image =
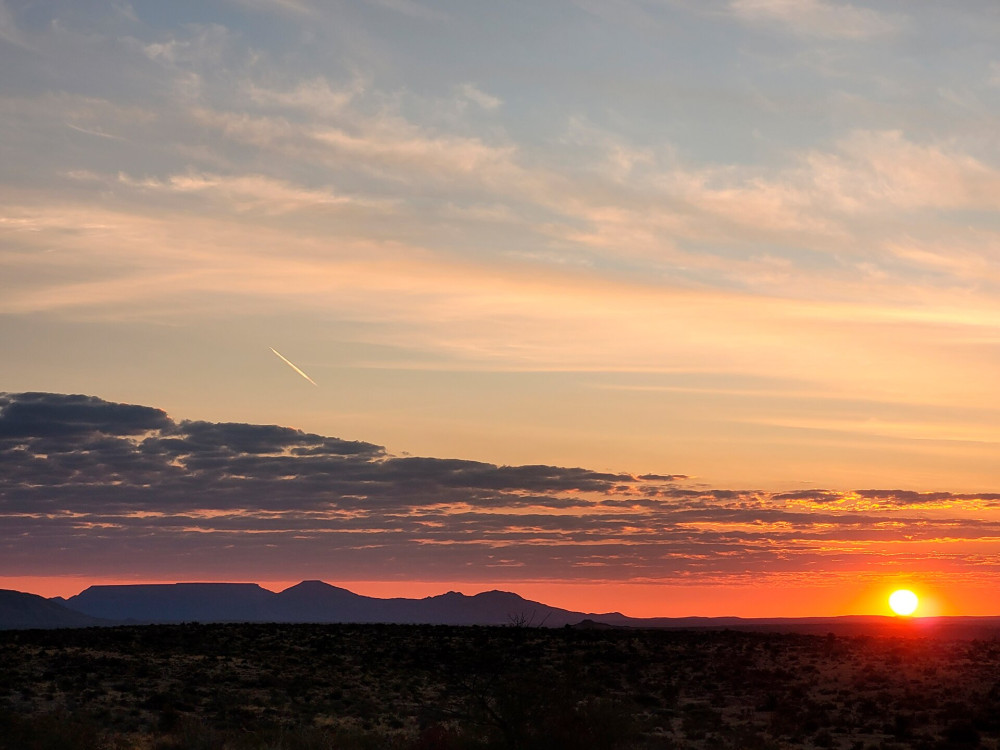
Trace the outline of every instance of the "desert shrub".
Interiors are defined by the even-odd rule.
[[[699,704],[689,704],[683,707],[682,729],[688,738],[697,740],[705,738],[708,732],[715,730],[719,727],[721,719],[719,712],[707,706]]]
[[[946,727],[942,740],[937,746],[943,750],[962,750],[980,747],[981,739],[979,732],[969,720],[956,720]]]
[[[895,715],[891,725],[885,729],[897,739],[904,740],[912,737],[915,721],[913,715],[900,713]]]
[[[220,750],[223,744],[223,734],[201,720],[186,716],[176,722],[171,733],[167,736],[160,738],[154,746],[154,750]]]
[[[63,712],[47,713],[26,717],[3,711],[0,715],[0,750],[101,750],[104,745],[102,733],[97,726],[80,716],[74,716]]]
[[[814,735],[812,740],[814,745],[819,748],[832,748],[836,744],[830,731],[826,729],[821,729]]]

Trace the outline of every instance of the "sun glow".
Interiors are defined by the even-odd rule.
[[[901,616],[908,616],[913,614],[917,608],[919,601],[918,597],[910,590],[901,589],[893,592],[889,598],[889,605],[893,612]]]

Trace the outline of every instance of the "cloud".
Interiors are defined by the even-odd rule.
[[[0,41],[5,42],[23,49],[31,50],[32,47],[23,31],[19,27],[12,11],[7,4],[6,0],[0,0]]]
[[[465,83],[460,86],[458,90],[461,96],[485,110],[493,111],[499,108],[503,101],[496,97],[486,93],[471,83]]]
[[[194,100],[180,99],[176,112],[154,115],[99,99],[64,95],[0,102],[14,117],[59,118],[79,130],[140,143],[161,141],[164,128],[173,130],[164,140],[214,166],[167,172],[129,168],[128,185],[162,193],[217,196],[216,201],[192,202],[185,209],[202,216],[221,203],[245,213],[279,216],[308,205],[375,208],[395,214],[377,228],[339,224],[334,231],[352,230],[356,237],[387,236],[431,248],[442,247],[442,225],[459,200],[482,206],[504,206],[510,224],[503,258],[492,250],[489,212],[468,211],[452,243],[489,255],[498,266],[511,257],[593,268],[595,258],[660,266],[685,283],[728,285],[781,294],[801,288],[803,297],[841,297],[854,291],[871,298],[857,283],[859,267],[883,273],[887,255],[897,257],[898,236],[882,242],[878,234],[896,231],[906,213],[929,211],[940,215],[935,234],[950,242],[948,212],[995,209],[1000,175],[991,165],[946,140],[916,139],[899,130],[857,130],[826,146],[785,151],[786,160],[773,166],[688,164],[671,143],[652,148],[570,117],[562,158],[550,158],[515,141],[501,129],[479,130],[466,121],[415,117],[433,103],[376,89],[368,75],[354,73],[337,82],[316,75],[281,88],[266,76],[247,72],[236,87],[247,96],[238,108],[211,88]],[[490,96],[468,83],[458,85],[464,99],[492,107]],[[183,42],[184,49],[205,46],[194,37]],[[848,255],[860,256],[856,267],[844,261]],[[254,170],[239,173],[245,163],[254,163]],[[143,203],[155,215],[155,200]]]
[[[447,14],[441,11],[430,8],[413,0],[367,0],[372,4],[378,6],[397,12],[410,17],[425,20],[443,20],[448,18]]]
[[[284,90],[263,87],[253,82],[246,83],[245,89],[251,100],[265,108],[281,111],[303,111],[320,117],[335,118],[347,115],[350,103],[362,95],[369,84],[364,77],[356,75],[350,84],[340,88],[333,88],[325,77],[318,77],[301,81],[293,88]]]
[[[786,290],[790,285],[837,286],[835,275],[811,273],[806,258],[826,256],[833,259],[860,246],[857,217],[864,214],[867,230],[896,221],[899,214],[926,209],[937,212],[991,209],[1000,179],[996,169],[949,144],[913,141],[900,131],[857,130],[825,149],[812,148],[790,153],[790,161],[777,167],[686,165],[675,152],[636,146],[573,117],[565,145],[584,154],[577,164],[589,172],[584,179],[572,169],[540,160],[504,138],[471,136],[415,123],[358,76],[349,85],[335,86],[319,77],[285,90],[251,85],[252,95],[268,114],[198,108],[191,113],[199,125],[264,153],[375,178],[402,205],[420,203],[410,188],[471,196],[478,204],[515,206],[512,217],[534,217],[532,222],[518,221],[535,239],[567,248],[564,252],[517,250],[521,257],[588,259],[584,253],[668,262],[684,275],[726,277],[753,288]],[[809,249],[812,253],[793,258],[765,254],[733,261],[731,249],[763,245]],[[466,83],[463,95],[493,106]],[[315,119],[308,123],[296,123],[292,112],[310,113]],[[846,268],[843,276],[857,280]]]
[[[24,439],[103,434],[126,436],[164,428],[171,423],[163,411],[148,407],[107,402],[95,397],[39,393],[24,393],[13,396],[0,393],[0,437]]]
[[[491,145],[480,138],[443,134],[437,135],[426,133],[405,120],[392,116],[373,117],[357,127],[294,126],[282,118],[256,117],[240,113],[199,109],[194,115],[202,125],[219,131],[227,137],[262,149],[278,151],[302,160],[320,159],[331,164],[353,163],[366,171],[385,174],[386,170],[403,178],[409,173],[423,178],[441,180],[466,175],[480,179],[513,171],[512,158],[516,149],[509,145]]]
[[[664,383],[677,372],[732,374],[735,385],[727,394],[617,392],[546,426],[555,456],[606,441],[623,456],[647,448],[641,435],[678,422],[668,439],[709,445],[708,434],[801,437],[795,448],[827,468],[825,443],[891,446],[899,466],[913,436],[941,436],[954,415],[876,417],[853,408],[836,435],[826,428],[835,405],[800,398],[806,390],[842,400],[956,407],[995,405],[996,286],[1000,246],[994,221],[1000,187],[991,141],[989,101],[960,111],[944,106],[937,88],[960,90],[971,103],[991,60],[970,30],[981,9],[955,17],[908,5],[928,55],[945,39],[955,41],[950,65],[933,65],[882,31],[907,23],[865,2],[598,2],[609,21],[586,16],[569,4],[506,15],[501,35],[483,6],[432,28],[364,3],[336,5],[259,0],[216,13],[195,6],[126,23],[102,9],[13,13],[39,51],[38,65],[17,65],[26,52],[2,42],[11,81],[0,101],[0,158],[10,179],[0,187],[0,305],[25,352],[10,369],[37,375],[52,363],[44,343],[83,324],[91,332],[110,322],[156,328],[239,331],[262,317],[381,355],[351,355],[348,378],[356,364],[462,371],[546,372],[566,383],[583,371],[630,373],[617,383]],[[939,446],[922,479],[934,484],[949,470],[974,485],[971,462]],[[745,378],[777,371],[803,382],[793,393],[736,393]],[[801,34],[810,49],[779,44],[745,23]],[[129,356],[93,345],[76,360],[82,372],[99,372],[99,356]],[[134,361],[151,387],[163,376],[151,357]],[[759,476],[768,462],[743,461],[729,476]],[[647,424],[629,430],[613,411],[633,408]],[[877,39],[880,44],[827,44],[824,34],[841,39]],[[831,64],[820,74],[801,61],[814,55]],[[334,365],[332,348],[319,348],[320,368]],[[525,406],[502,417],[542,419]],[[208,347],[196,335],[185,357]],[[630,18],[647,34],[613,22]],[[250,5],[282,16],[249,14]]]
[[[0,512],[6,531],[3,547],[8,574],[109,574],[124,567],[149,575],[222,577],[237,569],[242,576],[410,577],[486,580],[513,565],[527,578],[591,578],[595,567],[609,580],[697,578],[714,582],[753,573],[802,572],[819,565],[836,568],[891,569],[897,557],[924,544],[938,544],[957,566],[981,566],[956,544],[995,545],[1000,523],[979,518],[984,508],[1000,508],[1000,496],[893,490],[768,492],[690,487],[682,475],[633,475],[551,466],[503,466],[468,460],[391,456],[379,445],[322,436],[280,426],[172,420],[158,408],[108,402],[95,397],[42,393],[0,395]]]
[[[163,41],[153,42],[146,44],[135,42],[135,46],[151,61],[177,68],[192,65],[219,65],[226,56],[227,48],[233,42],[232,33],[224,26],[217,24],[209,24],[203,25],[193,24],[188,26],[186,39],[170,36]]]
[[[860,40],[899,32],[902,26],[901,18],[845,3],[829,2],[825,0],[732,0],[729,6],[730,12],[739,19],[754,23],[768,23],[775,24],[796,34],[827,38]]]
[[[86,128],[75,125],[71,123],[67,123],[67,127],[68,127],[78,132],[99,137],[116,140],[121,140],[121,136],[116,136],[99,130]]]
[[[869,131],[859,130],[840,140],[837,152],[812,152],[804,158],[816,192],[838,209],[854,215],[887,208],[895,208],[910,211],[922,209],[941,210],[996,210],[1000,205],[1000,171],[967,154],[944,145],[913,142],[900,131]]]
[[[293,15],[294,16],[315,16],[316,10],[309,0],[226,0],[229,2],[252,10]]]
[[[170,175],[164,179],[151,178],[137,179],[120,172],[117,181],[122,184],[136,189],[213,197],[239,211],[256,211],[268,214],[279,214],[318,208],[349,207],[361,207],[376,208],[383,212],[391,208],[391,202],[343,194],[329,189],[311,189],[293,185],[287,182],[256,174],[248,174],[231,176],[208,173],[190,173]]]

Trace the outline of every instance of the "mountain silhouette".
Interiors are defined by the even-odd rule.
[[[531,601],[511,592],[491,591],[469,596],[455,592],[418,599],[397,598],[383,599],[365,596],[316,580],[310,579],[275,594],[253,583],[197,583],[110,585],[92,586],[65,601],[65,607],[96,618],[143,623],[216,622],[373,623],[441,624],[452,625],[536,625],[559,626],[576,623],[585,618],[628,620],[618,613],[599,614],[574,612]]]
[[[66,600],[64,606],[94,617],[120,621],[171,623],[191,621],[208,622],[254,622],[271,620],[267,609],[275,594],[253,583],[176,583],[172,584],[111,585],[95,585]]]
[[[90,616],[69,608],[59,603],[34,594],[4,589],[0,589],[0,629],[32,629],[73,628],[112,624],[106,621]]]
[[[372,617],[373,603],[379,601],[318,580],[307,580],[273,595],[269,602],[268,613],[273,621],[310,623],[335,622],[366,622],[381,621]]]

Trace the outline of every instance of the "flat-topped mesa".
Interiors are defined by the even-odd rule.
[[[79,594],[66,600],[66,606],[94,617],[141,622],[239,622],[265,619],[267,604],[274,594],[254,583],[176,583],[163,584],[96,585],[88,588]]]

